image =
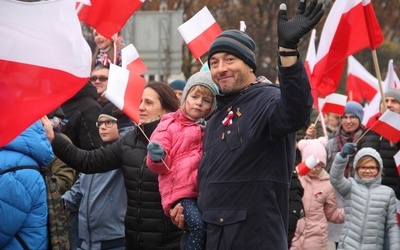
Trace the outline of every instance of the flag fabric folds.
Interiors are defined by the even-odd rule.
[[[147,68],[140,57],[138,52],[134,46],[133,44],[129,44],[129,45],[121,49],[121,59],[122,67],[128,69],[131,73],[135,74],[140,75],[146,72]]]
[[[316,52],[315,43],[316,31],[314,28],[311,32],[310,40],[304,65],[308,76],[311,88],[311,92],[314,100],[313,106],[318,109],[318,96],[317,87],[315,83],[312,78],[312,74],[313,70],[316,60]]]
[[[126,22],[133,14],[137,9],[139,9],[145,0],[120,0],[116,1],[102,0],[91,0],[91,6],[85,5],[81,8],[78,14],[79,20],[84,22],[88,25],[94,28],[99,33],[106,38],[109,39],[115,34],[119,32],[122,29]]]
[[[394,156],[395,164],[396,164],[399,176],[400,176],[400,151],[398,151]]]
[[[374,97],[379,92],[379,85],[378,80],[365,69],[353,56],[348,56],[348,66],[347,75],[346,90],[350,100],[357,101],[355,102],[363,103],[364,101],[371,102]]]
[[[374,49],[383,42],[383,35],[379,24],[374,12],[372,4],[370,0],[336,0],[331,9],[323,28],[317,54],[316,63],[314,67],[312,76],[316,82],[318,92],[322,98],[336,91],[341,78],[346,58],[351,55],[363,49],[368,48]]]
[[[209,48],[214,39],[222,32],[222,30],[210,12],[207,7],[203,7],[200,11],[187,21],[179,26],[178,30],[183,38],[194,57],[198,59],[209,50]]]
[[[392,142],[397,143],[400,139],[400,114],[398,114],[389,110],[387,110],[371,127],[370,129],[375,132]]]
[[[334,113],[339,115],[343,115],[345,108],[347,100],[347,96],[341,94],[335,93],[329,95],[325,98],[325,102],[323,106],[322,111],[324,113]]]
[[[146,84],[146,80],[141,76],[131,72],[124,68],[111,64],[110,66],[108,83],[106,92],[105,97],[132,119],[137,125],[139,121],[139,107],[141,99],[142,94]]]
[[[90,74],[91,60],[91,51],[89,46],[82,35],[80,24],[75,11],[75,2],[67,0],[31,2],[26,2],[7,0],[3,0],[0,9],[0,35],[3,39],[0,48],[0,141],[0,146],[4,146],[37,120],[50,112],[77,93],[87,82]]]
[[[386,77],[382,84],[383,90],[383,92],[385,92],[389,89],[400,89],[400,81],[398,77],[398,76],[394,70],[393,63],[393,59],[390,59],[388,65],[388,70],[386,76]],[[379,111],[381,98],[381,94],[378,92],[374,97],[369,104],[365,106],[364,111],[364,117],[362,123],[368,127],[368,121],[372,116],[377,114]]]

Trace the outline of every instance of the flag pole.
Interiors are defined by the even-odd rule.
[[[133,122],[136,126],[137,127],[138,127],[141,132],[147,140],[149,143],[150,141],[149,139],[143,130],[136,122],[132,120]],[[161,159],[162,162],[167,169],[167,170],[171,170],[170,169],[165,162],[164,159]]]
[[[355,144],[359,144],[358,143],[366,134],[367,133],[369,132],[372,126],[366,130],[357,140],[355,143]]]
[[[202,65],[203,67],[204,64],[201,59],[201,58],[198,59]]]
[[[76,10],[76,13],[79,14],[82,9],[84,5],[84,3],[82,2],[80,2]]]
[[[380,73],[378,60],[376,50],[374,49],[372,50],[371,50],[374,66],[378,81],[379,88],[380,90],[381,98],[381,102],[383,106],[383,114],[387,109],[383,88],[381,75]]]

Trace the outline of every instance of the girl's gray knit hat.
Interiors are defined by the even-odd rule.
[[[183,90],[181,100],[181,105],[182,107],[190,90],[193,86],[200,85],[208,88],[211,92],[213,96],[212,110],[211,112],[215,110],[217,106],[216,98],[217,92],[216,86],[214,82],[211,77],[211,72],[209,71],[199,71],[191,76],[187,81],[187,82]]]

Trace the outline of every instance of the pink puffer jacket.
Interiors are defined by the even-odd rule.
[[[163,162],[155,162],[147,155],[146,163],[152,172],[159,174],[159,188],[162,199],[162,204],[165,214],[169,217],[169,211],[174,204],[181,198],[197,198],[198,194],[197,172],[199,163],[203,152],[203,137],[204,133],[200,126],[186,117],[181,109],[175,112],[164,115],[156,129],[151,136],[150,141],[157,141],[164,149],[166,155],[164,161],[170,170],[169,171]]]
[[[320,176],[316,178],[311,178],[307,175],[299,177],[300,180],[304,189],[304,194],[302,199],[305,212],[305,216],[297,222],[295,235],[292,241],[292,245],[291,250],[302,250],[306,249],[313,250],[327,250],[328,232],[328,222],[339,223],[344,223],[344,212],[343,208],[337,208],[337,206],[334,189],[330,182],[328,173],[323,169]]]

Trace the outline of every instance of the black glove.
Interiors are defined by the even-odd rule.
[[[165,155],[164,148],[156,141],[152,141],[154,142],[150,142],[147,147],[148,151],[148,153],[151,159],[155,162],[160,162],[163,158],[164,160]]]
[[[349,154],[352,154],[356,152],[357,148],[357,144],[353,143],[346,143],[343,147],[340,153],[340,156],[341,154],[342,158],[346,158]]]
[[[322,9],[323,3],[318,3],[317,5],[317,0],[312,0],[307,9],[306,8],[306,0],[300,0],[299,8],[296,14],[292,19],[288,20],[287,15],[287,9],[286,4],[282,3],[280,7],[278,18],[278,46],[290,49],[297,49],[297,45],[302,37],[308,33],[319,21],[322,17],[324,13]]]

